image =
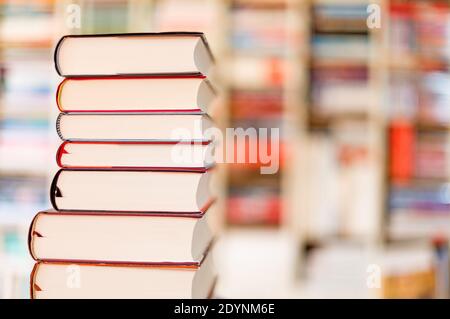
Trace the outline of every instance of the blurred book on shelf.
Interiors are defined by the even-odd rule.
[[[279,88],[273,88],[275,89],[255,90],[235,89],[231,91],[230,100],[230,109],[234,119],[239,120],[251,119],[253,118],[260,119],[277,120],[282,116],[283,108],[283,91]]]
[[[365,35],[334,34],[333,35],[323,34],[315,34],[312,38],[312,49],[311,47],[313,58],[319,62],[322,60],[332,61],[334,63],[358,63],[362,64],[368,61],[370,50],[370,43]]]
[[[232,225],[252,225],[275,226],[280,224],[281,220],[281,200],[278,189],[266,187],[248,187],[244,188],[234,188],[230,189],[230,194],[228,200],[228,213],[227,215],[228,223]]]
[[[422,65],[441,65],[441,62],[448,63],[450,55],[449,46],[450,39],[448,26],[450,22],[449,4],[443,1],[390,1],[389,12],[391,21],[389,30],[391,53],[395,62],[418,62],[424,59]]]
[[[337,115],[344,113],[363,113],[368,111],[368,106],[372,97],[370,88],[368,82],[368,75],[369,69],[365,66],[348,66],[322,67],[313,67],[311,71],[311,102],[313,109],[313,114],[320,116]]]
[[[11,0],[1,4],[2,16],[0,23],[0,36],[2,49],[10,47],[22,47],[26,48],[43,47],[50,47],[54,38],[55,26],[55,20],[52,11],[52,4],[49,0],[47,3],[43,1],[30,1],[13,3]]]
[[[32,217],[34,209],[43,209],[49,204],[48,197],[48,192],[46,191],[47,181],[45,177],[40,177],[16,176],[13,175],[9,176],[3,176],[0,180],[0,223],[2,226],[7,225],[24,225]]]
[[[258,57],[236,56],[231,63],[231,71],[228,75],[230,81],[233,87],[239,88],[252,89],[277,88],[282,87],[285,79],[285,61],[277,57],[264,57],[266,58]]]
[[[258,9],[247,7],[236,7],[232,9],[232,15],[231,22],[233,27],[231,33],[231,44],[236,54],[247,54],[251,56],[282,56],[286,54],[285,44],[287,40],[286,17],[286,10]]]
[[[220,48],[221,35],[220,28],[217,28],[217,23],[223,18],[220,14],[221,6],[220,2],[216,1],[200,0],[166,0],[164,1],[155,1],[153,5],[152,24],[155,30],[160,32],[169,31],[189,31],[196,32],[201,31],[205,34],[214,53]]]
[[[366,22],[367,16],[367,4],[363,1],[351,3],[353,2],[345,3],[346,2],[339,3],[335,1],[330,3],[322,2],[318,1],[313,7],[312,18],[313,19],[314,31],[317,33],[323,32],[324,33],[367,33],[367,26]]]

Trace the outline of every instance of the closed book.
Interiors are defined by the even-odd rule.
[[[60,83],[57,93],[57,104],[61,112],[188,112],[207,112],[209,106],[215,97],[214,89],[204,76],[160,76],[154,77],[76,78],[66,78]]]
[[[195,170],[204,170],[214,165],[214,147],[213,143],[209,141],[197,142],[130,142],[97,142],[93,141],[87,142],[65,141],[60,146],[57,152],[57,163],[62,168],[88,168],[93,169],[97,168],[106,169],[104,168],[125,169],[129,168],[136,169],[160,169]]]
[[[213,123],[210,117],[204,114],[113,114],[109,114],[61,113],[58,118],[56,124],[58,133],[61,139],[75,141],[179,141],[183,140],[188,141],[208,141],[215,132],[207,132],[213,127]]]
[[[205,211],[213,201],[213,197],[209,189],[209,185],[211,174],[210,170],[198,171],[187,171],[114,170],[79,170],[63,169],[58,171],[53,180],[50,192],[53,209],[60,210],[95,211],[162,212],[192,213]]]
[[[92,35],[68,35],[61,38],[55,50],[55,66],[59,75],[67,77],[106,76],[139,75],[166,75],[171,74],[206,75],[213,63],[213,56],[203,33],[195,32],[165,32],[159,33],[98,34]]]
[[[163,264],[157,265],[135,264],[72,263],[56,262],[40,262],[36,263],[31,274],[31,287],[30,291],[32,299],[130,299],[171,298],[175,299],[198,298],[211,298],[216,280],[216,275],[212,253],[208,253],[198,265],[184,264]]]
[[[188,265],[198,265],[203,258],[213,239],[213,233],[209,226],[207,217],[209,213],[201,212],[188,214],[172,213],[143,213],[83,212],[47,210],[39,213],[34,218],[29,230],[29,250],[34,259],[40,261],[59,261],[82,262],[114,263],[171,264],[182,263]]]

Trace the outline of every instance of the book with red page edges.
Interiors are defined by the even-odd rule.
[[[392,123],[389,129],[389,147],[390,151],[389,160],[390,163],[389,167],[389,171],[392,181],[401,183],[409,181],[414,176],[414,166],[415,134],[413,125],[407,121],[397,120]]]
[[[171,76],[158,76],[132,77],[128,76],[112,77],[65,78],[58,86],[56,97],[57,106],[61,112],[125,113],[145,113],[206,112],[216,96],[216,91],[204,75],[191,76],[185,75],[173,75]]]
[[[198,264],[186,264],[182,263],[172,264],[102,263],[96,262],[78,263],[62,261],[40,261],[36,262],[30,275],[30,299],[48,299],[105,298],[121,299],[128,298],[140,299],[145,298],[212,298],[217,279],[211,251],[211,244]]]
[[[214,235],[209,223],[209,207],[205,212],[191,213],[163,213],[97,212],[58,211],[52,210],[42,211],[35,216],[29,228],[28,243],[29,251],[34,260],[39,261],[54,262],[96,263],[166,265],[198,265],[214,240]]]
[[[197,142],[193,141],[137,141],[133,142],[103,141],[64,141],[58,149],[56,156],[56,161],[59,167],[63,168],[80,169],[141,169],[164,170],[169,169],[183,171],[204,171],[214,166],[214,144],[210,141],[201,141]]]

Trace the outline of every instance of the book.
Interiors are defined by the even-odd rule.
[[[61,139],[75,141],[180,141],[184,140],[193,141],[207,141],[205,134],[207,130],[213,127],[213,123],[209,116],[204,114],[181,114],[179,113],[170,115],[164,114],[115,114],[109,113],[105,114],[61,113],[58,117],[56,125],[58,133]]]
[[[209,190],[210,170],[189,172],[177,171],[160,171],[106,170],[76,170],[62,169],[55,175],[51,187],[51,200],[54,210],[107,211],[148,212],[179,212],[189,213],[205,211],[212,202],[212,195]]]
[[[211,253],[206,256],[198,265],[185,264],[169,265],[165,264],[157,265],[83,263],[78,264],[68,263],[55,263],[39,262],[35,264],[31,276],[31,287],[30,291],[32,299],[74,299],[81,298],[85,299],[96,298],[108,299],[145,298],[208,298],[213,294],[216,277]]]
[[[115,213],[79,212],[47,210],[39,213],[35,217],[30,227],[29,238],[29,250],[34,259],[40,261],[59,261],[113,263],[167,264],[180,263],[192,265],[198,265],[206,253],[213,240],[213,234],[209,226],[206,212],[200,212],[189,214],[181,214]]]
[[[283,7],[277,8],[261,8],[257,10],[250,7],[233,7],[231,11],[230,40],[232,48],[237,54],[255,54],[259,55],[280,56],[286,55],[285,44],[288,40],[288,29],[286,26],[286,21],[287,15],[286,11]]]
[[[447,130],[441,131],[429,131],[419,132],[416,134],[415,160],[415,165],[414,170],[415,176],[419,178],[440,180],[447,181],[447,177],[449,176],[449,165],[450,161],[448,144],[449,146],[449,136]]]
[[[367,62],[370,51],[370,44],[366,35],[357,35],[339,34],[335,35],[323,34],[315,34],[311,41],[312,53],[316,59],[334,60],[344,62],[353,61],[363,63]]]
[[[208,107],[216,95],[211,85],[204,76],[175,76],[171,77],[167,77],[125,78],[65,78],[58,87],[57,102],[60,112],[186,112],[207,112]]]
[[[314,30],[317,34],[319,32],[328,33],[362,33],[367,32],[367,26],[366,22],[367,16],[367,4],[362,2],[360,3],[341,3],[337,4],[331,3],[318,3],[313,6],[313,17]]]
[[[368,68],[365,66],[353,66],[348,65],[344,66],[318,66],[311,69],[311,89],[310,94],[312,106],[312,110],[315,114],[326,115],[338,115],[344,113],[355,113],[367,111],[372,94],[368,81]]]
[[[195,142],[99,142],[94,141],[88,142],[65,141],[60,146],[57,152],[57,163],[59,167],[64,168],[141,168],[145,169],[150,168],[156,169],[171,168],[175,168],[181,170],[204,170],[214,165],[214,145],[211,141]]]
[[[254,225],[275,226],[280,224],[281,220],[281,214],[282,210],[280,197],[277,193],[278,189],[266,189],[263,187],[249,187],[246,189],[231,189],[231,194],[227,202],[227,219],[230,224],[237,225]]]
[[[61,38],[55,49],[55,66],[59,75],[67,77],[134,75],[177,74],[200,75],[207,75],[210,67],[213,63],[213,56],[203,33],[195,32],[164,32],[160,33],[99,34],[85,35],[67,35]]]
[[[242,90],[236,89],[231,91],[230,98],[230,110],[231,108],[232,119],[240,120],[253,119],[266,119],[277,120],[282,116],[283,102],[283,93],[281,89],[275,89],[253,90]]]
[[[390,176],[393,181],[398,181],[400,182],[407,181],[413,177],[415,163],[414,163],[415,135],[414,129],[411,123],[399,120],[395,122],[391,123],[389,130],[389,145],[391,151],[389,155],[389,170]]]
[[[432,215],[435,213],[439,214],[450,215],[450,204],[447,199],[450,195],[450,191],[448,186],[444,181],[440,183],[432,182],[408,185],[393,185],[390,190],[389,199],[390,209],[392,210],[392,214],[396,214],[396,211],[408,211],[412,214],[417,213],[421,213],[427,215]]]

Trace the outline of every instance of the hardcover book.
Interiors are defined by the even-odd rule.
[[[137,213],[111,212],[105,213],[93,212],[59,211],[49,210],[38,213],[31,224],[29,236],[29,244],[30,252],[34,259],[40,261],[55,261],[119,263],[162,264],[175,264],[180,263],[192,265],[198,265],[203,258],[213,239],[213,235],[209,226],[206,212],[190,213]]]
[[[145,77],[141,78],[135,77],[105,78],[67,78],[60,83],[57,93],[57,103],[61,112],[201,112],[206,113],[209,106],[215,97],[215,91],[207,79],[203,76],[160,76],[158,77]]]
[[[166,75],[173,74],[196,75],[207,75],[209,70],[213,63],[213,56],[203,33],[193,32],[165,32],[161,33],[144,33],[85,35],[68,35],[61,38],[55,50],[55,66],[59,75],[67,77],[106,76],[141,75]]]

